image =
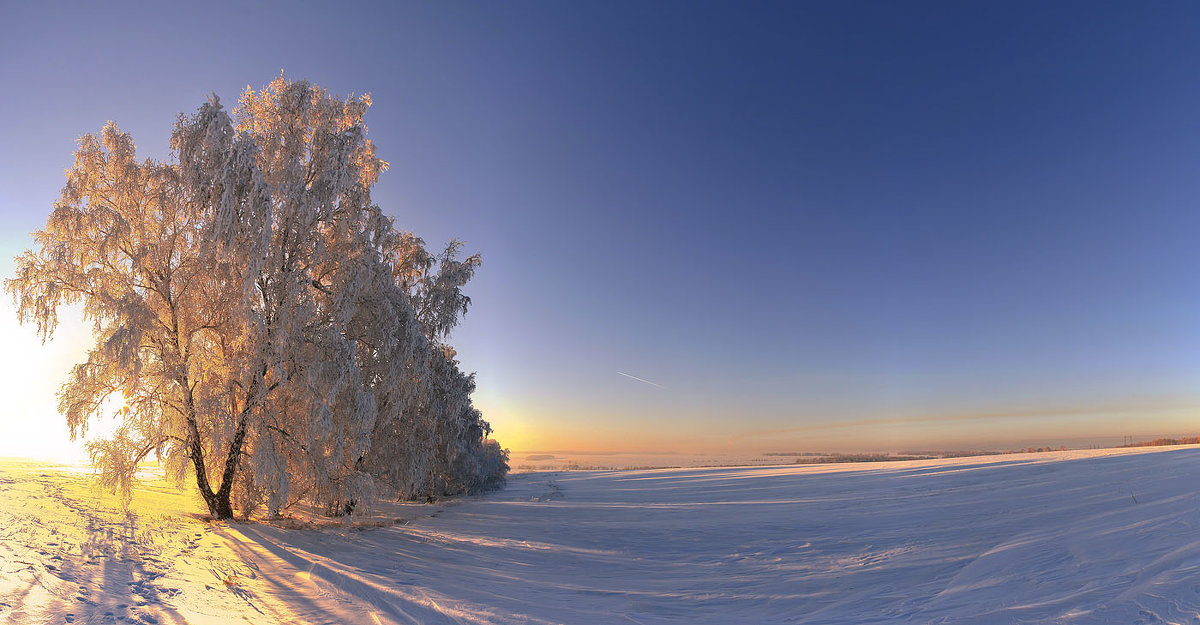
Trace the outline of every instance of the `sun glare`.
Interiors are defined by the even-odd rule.
[[[0,414],[0,457],[35,458],[69,462],[85,461],[84,440],[72,441],[64,418],[58,413],[56,399],[57,390],[75,364],[85,359],[92,333],[77,309],[66,309],[60,317],[60,325],[52,339],[43,344],[38,337],[34,325],[20,325],[11,304],[7,302],[0,309],[0,341],[7,353],[0,361],[0,393],[6,399]],[[106,426],[88,432],[97,433]]]

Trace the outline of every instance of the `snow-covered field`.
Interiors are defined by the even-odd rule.
[[[376,513],[380,527],[289,529],[261,524],[205,522],[193,498],[155,480],[138,489],[127,514],[78,470],[12,461],[0,463],[0,621],[15,623],[735,623],[1195,623],[1200,607],[1200,448],[1160,448],[1047,453],[881,464],[518,474],[503,493],[436,506],[391,506]]]

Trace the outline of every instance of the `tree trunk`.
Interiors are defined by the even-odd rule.
[[[217,519],[229,519],[233,517],[231,498],[233,477],[245,438],[246,423],[250,408],[243,409],[234,439],[230,446],[221,485],[217,491],[213,491],[207,476],[202,447],[200,443],[192,397],[189,389],[186,400],[190,414],[187,419],[189,440],[189,454],[193,462],[198,489],[208,508],[210,515]]]
[[[210,514],[216,519],[229,519],[233,517],[233,511],[231,501],[233,471],[236,469],[237,461],[244,436],[236,438],[235,444],[231,445],[230,455],[227,459],[226,466],[226,472],[220,488],[214,492],[207,480],[202,456],[196,452],[192,457],[197,479],[197,485],[201,495],[205,502]]]
[[[223,506],[213,491],[207,477],[202,447],[200,442],[193,400],[190,389],[184,380],[183,384],[185,389],[185,401],[188,411],[186,419],[188,430],[188,454],[192,460],[198,489],[208,508],[211,515],[217,518],[229,518],[233,515],[227,494]]]
[[[221,485],[214,495],[215,511],[212,512],[213,516],[219,519],[227,519],[233,517],[231,502],[231,495],[233,483],[245,439],[250,409],[248,405],[239,417],[239,421],[235,435],[231,442],[227,456]]]
[[[252,406],[251,402],[260,382],[260,377],[252,380],[242,409],[238,416],[237,428],[228,450],[220,486],[214,492],[208,479],[199,435],[192,391],[185,376],[179,380],[184,389],[189,441],[189,454],[192,459],[199,491],[213,517],[217,519],[229,519],[233,517],[233,511],[231,503],[232,487],[241,453],[244,446]],[[260,375],[266,375],[265,366]]]
[[[223,520],[233,518],[233,511],[231,503],[230,493],[218,491],[215,495],[214,500],[214,505],[210,507],[210,513],[217,519]]]

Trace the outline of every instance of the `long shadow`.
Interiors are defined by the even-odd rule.
[[[147,563],[160,563],[154,552],[144,548],[153,538],[133,511],[116,511],[109,519],[90,510],[87,504],[67,498],[56,485],[48,484],[54,498],[79,515],[84,535],[78,554],[63,553],[64,558],[48,573],[60,580],[58,597],[63,601],[58,607],[65,616],[65,622],[118,622],[149,625],[182,624],[187,621],[167,602],[174,593],[155,582],[165,574],[164,570],[148,567]]]
[[[247,560],[272,562],[310,575],[343,594],[351,596],[394,621],[404,623],[464,623],[514,619],[532,623],[547,622],[512,610],[523,611],[507,592],[526,586],[520,572],[512,569],[510,559],[496,559],[494,551],[510,551],[512,547],[478,546],[468,550],[465,544],[445,543],[421,534],[410,534],[399,526],[366,529],[349,537],[307,530],[289,530],[252,524],[240,524],[219,531],[237,554]],[[272,594],[279,599],[300,601],[303,608],[316,608],[305,595],[315,588],[298,588],[295,575],[276,575],[266,580],[273,585]]]
[[[272,590],[271,595],[274,599],[284,601],[286,609],[309,614],[323,612],[322,607],[313,600],[311,593],[305,591],[302,584],[289,578],[284,578],[276,575],[260,574],[261,570],[257,563],[263,558],[261,552],[257,552],[244,542],[236,538],[228,527],[218,527],[213,530],[215,534],[225,539],[227,547],[244,563],[256,572],[256,577]],[[254,602],[255,596],[246,590],[237,596],[256,610],[261,611]]]
[[[460,622],[442,612],[419,603],[420,598],[406,595],[378,576],[360,569],[354,564],[325,557],[311,557],[301,548],[288,544],[289,534],[306,530],[279,530],[257,527],[251,524],[243,524],[229,530],[217,530],[218,534],[226,538],[231,548],[246,561],[262,560],[265,554],[269,554],[300,571],[320,578],[342,592],[362,599],[393,619],[413,623]],[[321,611],[321,607],[314,603],[304,588],[290,577],[274,575],[263,578],[273,589],[276,598],[299,604],[303,612]]]
[[[164,616],[171,622],[184,623],[183,617],[167,604],[167,600],[178,592],[160,587],[155,581],[163,576],[163,572],[149,570],[145,564],[145,556],[139,548],[141,543],[137,516],[132,512],[127,512],[119,527],[93,525],[89,527],[91,539],[84,552],[93,554],[91,561],[103,560],[93,581],[104,590],[103,603],[97,602],[96,611],[108,616],[120,616],[119,610],[129,610],[129,620],[138,619],[152,623],[159,623],[159,617]]]

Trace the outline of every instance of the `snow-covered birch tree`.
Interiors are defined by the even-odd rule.
[[[84,135],[62,195],[44,229],[34,235],[38,247],[17,258],[17,276],[7,282],[22,322],[34,321],[44,338],[54,331],[58,306],[80,302],[96,328],[97,343],[60,392],[60,405],[75,436],[106,408],[105,398],[119,392],[126,401],[116,435],[91,445],[92,458],[107,485],[127,491],[139,461],[154,453],[181,477],[189,472],[213,516],[230,518],[235,502],[245,515],[261,504],[272,514],[297,501],[308,500],[345,513],[382,490],[410,498],[421,489],[458,493],[495,485],[507,471],[506,454],[486,438],[491,430],[469,403],[474,379],[461,372],[445,340],[470,302],[460,290],[480,264],[478,255],[458,262],[456,240],[437,258],[425,250],[422,239],[399,231],[371,198],[370,189],[387,166],[366,136],[367,97],[336,98],[312,84],[280,77],[258,92],[247,89],[231,116],[215,96],[191,116],[181,116],[172,135],[173,163],[135,160],[133,141],[110,124],[99,137]]]

